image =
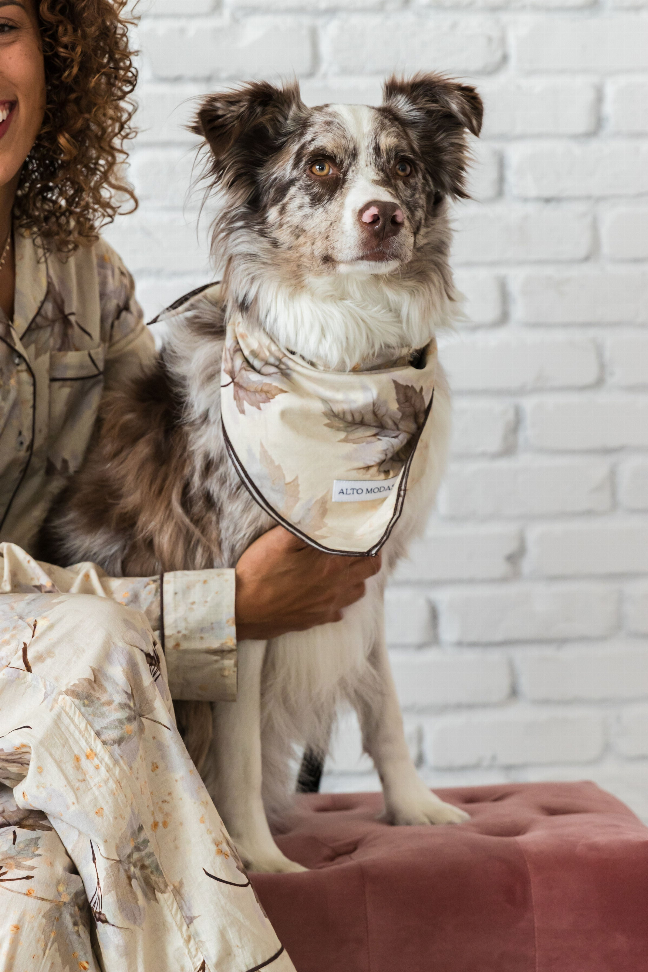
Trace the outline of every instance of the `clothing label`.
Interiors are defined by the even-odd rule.
[[[387,497],[397,486],[400,476],[385,480],[348,481],[340,480],[334,480],[332,502],[355,502]]]

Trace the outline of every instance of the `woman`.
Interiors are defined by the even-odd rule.
[[[134,196],[118,174],[124,140],[132,135],[130,95],[135,83],[122,0],[0,0],[0,541],[0,818],[0,970],[124,970],[249,972],[270,966],[278,972],[293,968],[256,901],[219,818],[177,733],[171,698],[223,699],[235,693],[235,638],[262,638],[338,619],[342,608],[362,596],[364,579],[379,568],[379,560],[331,558],[306,548],[278,527],[254,543],[234,570],[176,572],[153,578],[110,578],[88,563],[68,570],[37,563],[28,552],[53,500],[83,459],[104,389],[123,379],[154,351],[133,295],[132,281],[116,254],[97,237],[98,228],[116,215],[119,195]]]

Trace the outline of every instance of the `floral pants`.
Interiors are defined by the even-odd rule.
[[[295,972],[258,902],[228,836],[177,731],[166,681],[164,658],[143,615],[106,598],[90,595],[25,593],[0,595],[0,972],[96,972],[257,972]]]

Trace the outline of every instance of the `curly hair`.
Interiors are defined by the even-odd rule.
[[[96,240],[100,227],[112,221],[130,199],[131,212],[138,206],[134,191],[124,177],[122,166],[127,154],[123,144],[136,134],[131,124],[136,105],[130,98],[137,82],[137,72],[132,62],[128,30],[133,21],[123,15],[127,0],[40,0],[37,4],[44,58],[47,93],[44,121],[36,141],[23,166],[14,207],[14,214],[18,225],[33,232],[47,248],[67,254]]]

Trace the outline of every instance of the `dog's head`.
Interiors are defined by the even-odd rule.
[[[432,73],[406,80],[390,79],[384,87],[384,103],[379,107],[328,105],[307,109],[295,84],[279,88],[265,82],[251,83],[232,91],[205,98],[192,129],[206,139],[210,149],[210,175],[213,185],[225,193],[226,213],[266,242],[273,259],[298,277],[320,277],[335,274],[390,274],[404,267],[435,238],[434,224],[444,215],[446,198],[466,197],[465,176],[468,157],[466,131],[478,136],[482,119],[482,103],[475,89]]]

